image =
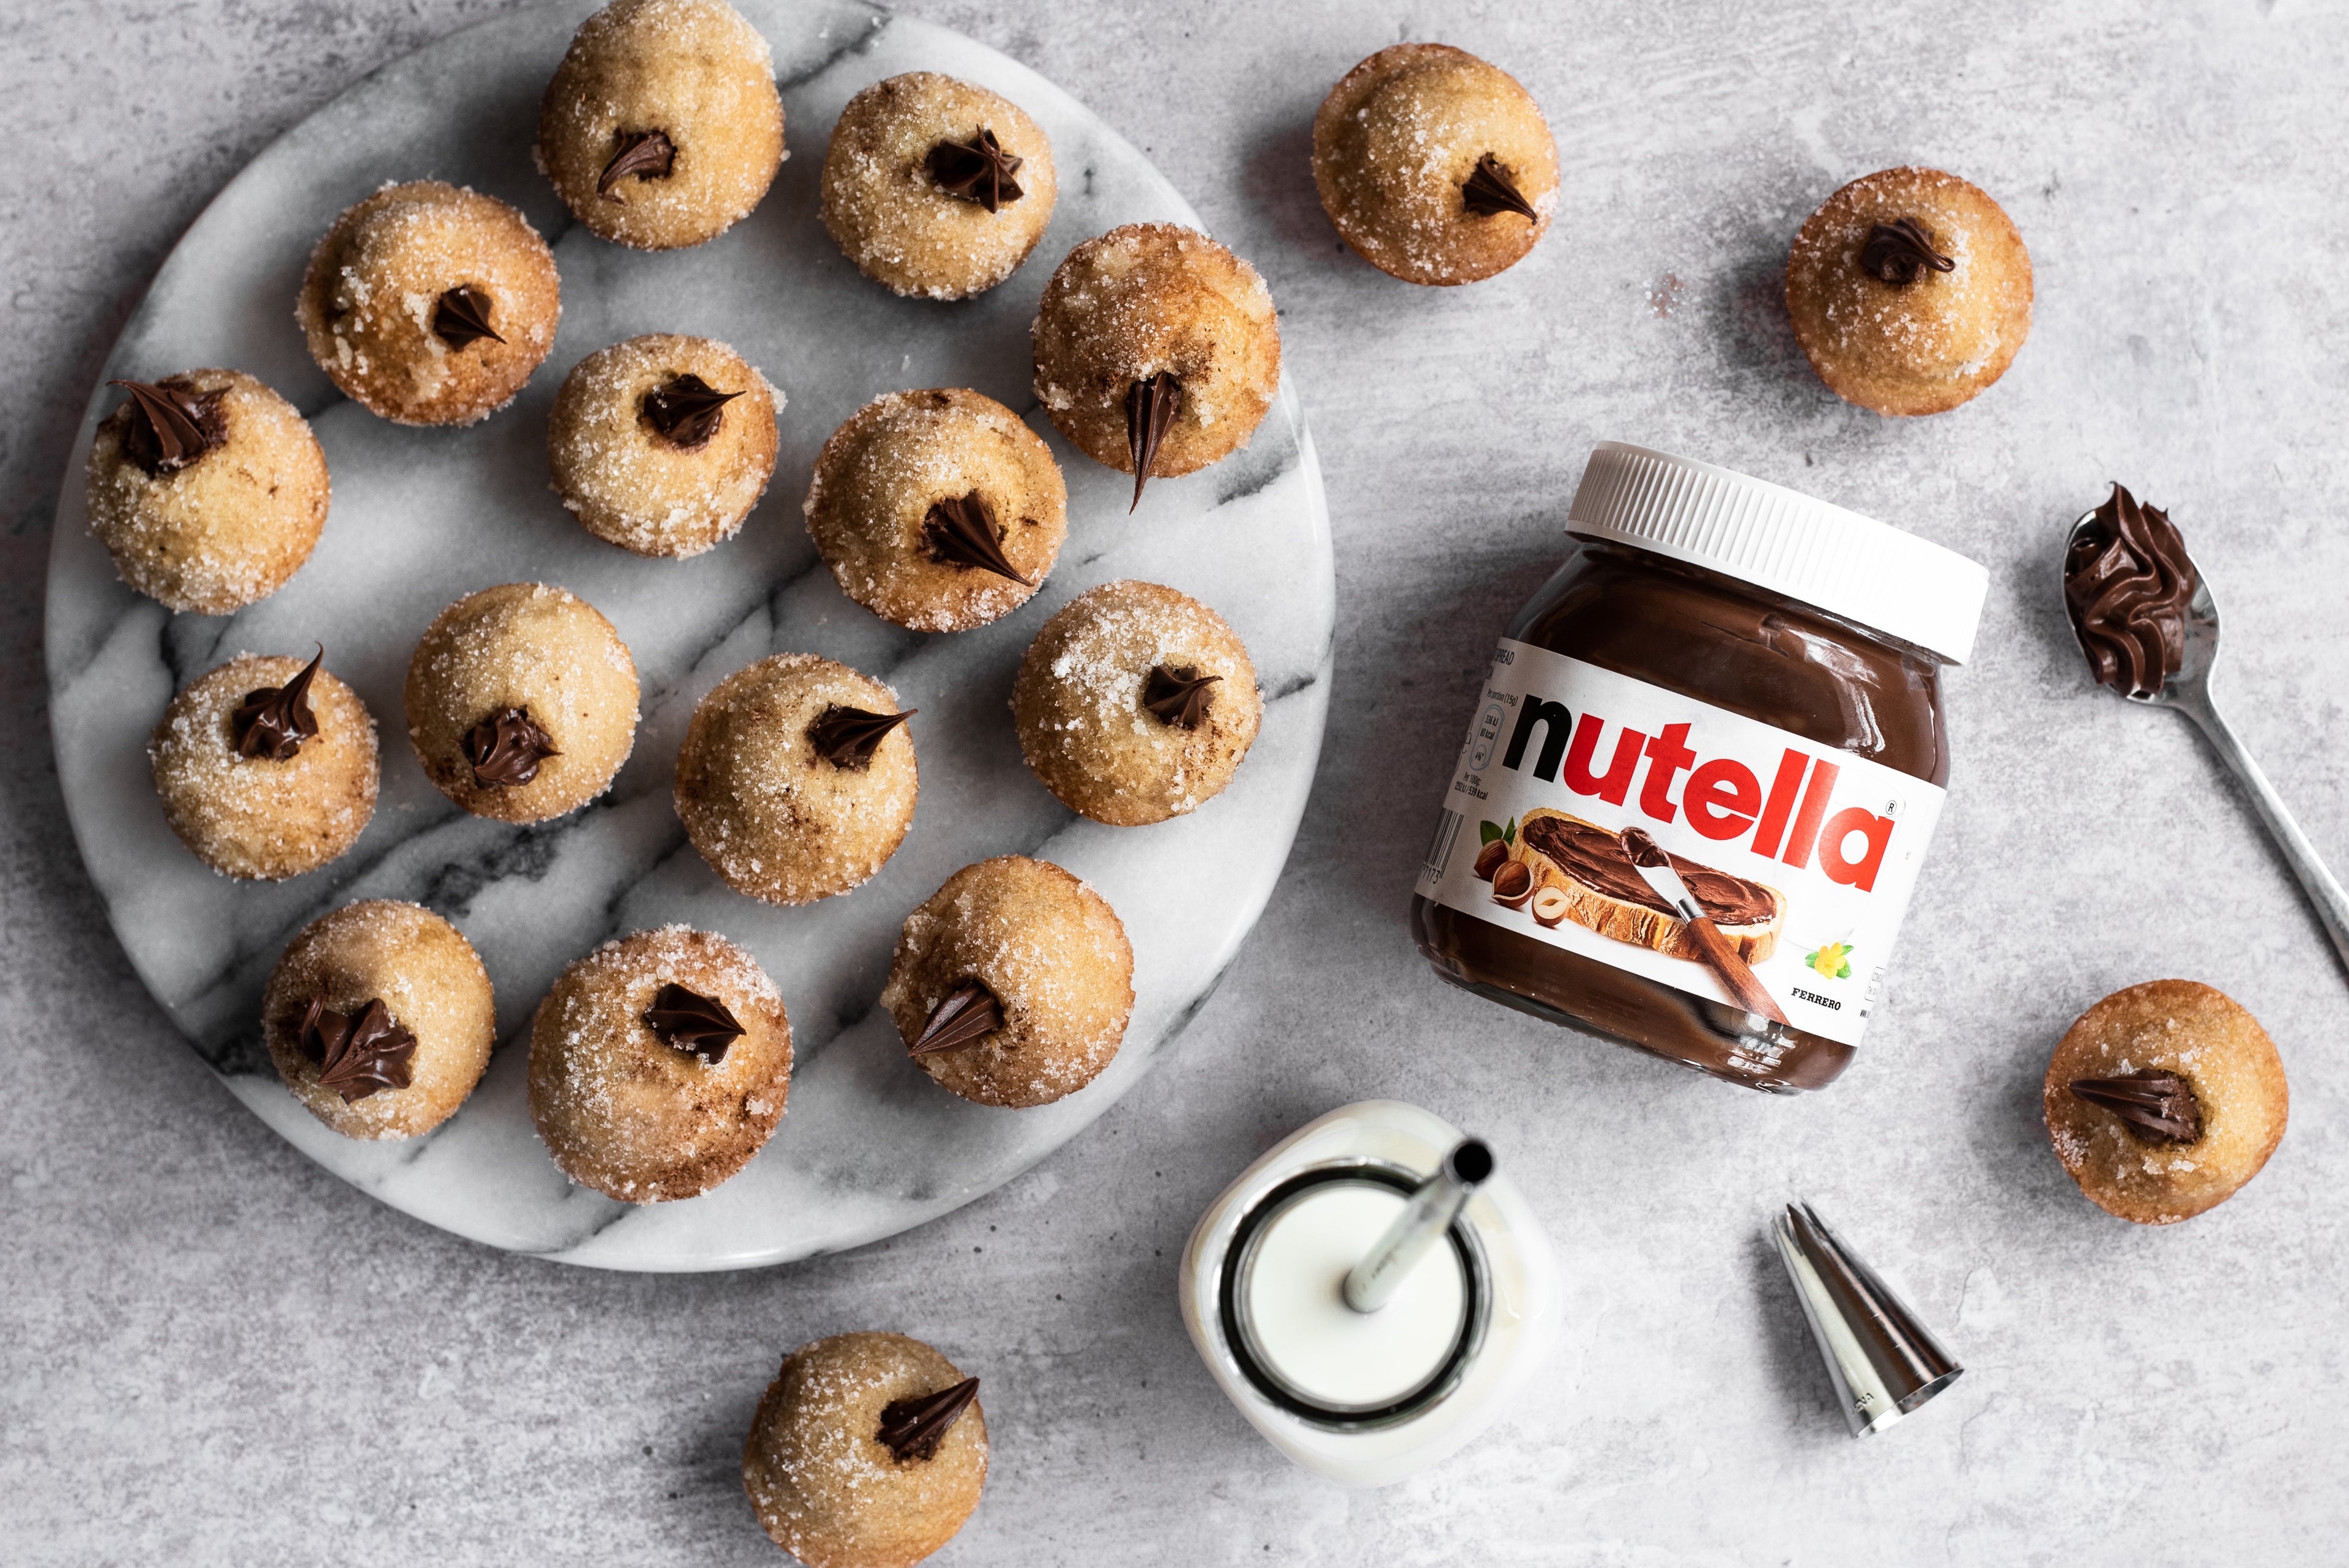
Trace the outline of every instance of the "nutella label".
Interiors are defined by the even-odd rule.
[[[1475,918],[1718,1002],[1754,1006],[1755,981],[1796,1029],[1856,1046],[1945,797],[1943,789],[1882,765],[1572,658],[1506,639],[1499,645],[1417,885],[1422,896]],[[1709,943],[1683,915],[1692,903],[1726,940]],[[1775,1064],[1759,1055],[1738,1064],[1761,1075]]]

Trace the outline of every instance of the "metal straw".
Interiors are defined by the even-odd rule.
[[[1380,1241],[1346,1278],[1342,1293],[1347,1305],[1358,1313],[1375,1313],[1386,1304],[1424,1255],[1443,1239],[1479,1185],[1492,1175],[1495,1160],[1487,1144],[1469,1137],[1448,1152],[1438,1173],[1419,1187]]]

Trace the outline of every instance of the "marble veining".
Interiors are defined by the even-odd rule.
[[[1292,385],[1247,450],[1201,475],[1154,483],[1128,519],[1129,481],[1075,452],[1044,420],[1029,387],[1028,327],[1050,269],[1077,242],[1128,220],[1199,221],[1143,156],[1045,78],[949,30],[855,5],[740,4],[773,46],[791,155],[761,208],[710,245],[658,256],[622,250],[577,229],[530,161],[538,94],[587,5],[574,1],[500,17],[393,63],[341,96],[258,157],[191,227],[114,349],[105,378],[229,364],[262,377],[311,418],[335,476],[333,509],[318,552],[285,590],[231,618],[174,617],[118,582],[70,482],[61,499],[49,574],[47,649],[57,761],[78,840],[121,940],[148,987],[239,1098],[310,1157],[395,1208],[490,1244],[609,1268],[689,1271],[773,1262],[888,1236],[988,1192],[1079,1132],[1131,1085],[1206,1001],[1268,898],[1299,825],[1321,742],[1334,613],[1330,539],[1314,450]],[[740,1177],[703,1199],[637,1210],[568,1184],[530,1127],[523,1073],[530,1011],[564,963],[606,938],[672,920],[724,932],[756,953],[785,993],[798,1051],[790,1109],[774,1140]],[[403,430],[341,399],[307,358],[291,308],[308,249],[336,212],[383,182],[429,176],[471,184],[518,205],[554,246],[565,306],[554,352],[514,405],[464,431]],[[904,632],[841,597],[806,537],[798,507],[817,448],[841,419],[883,390],[968,385],[1019,409],[1052,447],[1070,482],[1071,536],[1042,593],[1004,622],[949,638]],[[1013,1113],[964,1104],[913,1067],[875,1002],[902,916],[963,863],[1008,851],[1048,857],[1089,880],[1118,909],[1136,948],[1136,1011],[1119,1058],[1096,1084],[1054,1106]],[[729,891],[688,845],[670,802],[674,756],[695,701],[727,673],[784,649],[823,652],[887,681],[914,708],[923,789],[915,826],[899,855],[864,888],[806,909],[773,909]],[[1249,644],[1268,701],[1261,738],[1229,791],[1192,816],[1148,829],[1112,830],[1069,814],[1025,770],[1006,710],[1018,659],[1042,620],[1082,588],[1126,576],[1172,584],[1218,608]],[[481,586],[533,578],[564,585],[611,617],[637,661],[644,689],[636,749],[608,794],[563,820],[520,828],[466,816],[429,785],[405,742],[400,688],[414,639],[441,606]],[[453,919],[481,950],[497,989],[501,1045],[475,1096],[435,1135],[406,1144],[358,1145],[325,1130],[285,1096],[258,1046],[258,993],[283,943],[324,909],[372,896],[417,899]],[[860,276],[823,232],[815,205],[825,135],[850,95],[874,79],[920,67],[979,80],[1019,102],[1050,133],[1063,179],[1052,226],[1026,267],[988,296],[956,305],[901,299]],[[283,886],[237,884],[211,873],[171,838],[153,794],[142,748],[172,691],[239,651],[286,652],[318,640],[378,718],[385,767],[378,814],[350,856]],[[654,329],[704,334],[732,343],[786,393],[776,480],[738,539],[690,562],[642,561],[587,536],[548,487],[543,423],[564,373],[604,344]],[[78,452],[118,394],[94,392]]]

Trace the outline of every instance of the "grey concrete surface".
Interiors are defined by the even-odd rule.
[[[771,1562],[736,1479],[740,1434],[779,1355],[813,1334],[881,1325],[925,1336],[986,1377],[995,1473],[949,1563],[2164,1563],[2325,1561],[2349,1520],[2344,1469],[2343,975],[2241,802],[2183,723],[2087,691],[2050,589],[2062,526],[2116,477],[2175,511],[2226,606],[2222,695],[2317,844],[2349,864],[2349,717],[2342,695],[2349,215],[2336,196],[2349,131],[2349,16],[2313,4],[1630,4],[1081,8],[1027,0],[916,3],[1071,86],[1144,147],[1271,284],[1323,454],[1338,538],[1340,625],[1336,701],[1314,806],[1258,936],[1180,1047],[1095,1129],[988,1200],[884,1245],[784,1270],[688,1279],[597,1275],[482,1251],[394,1215],[305,1162],[221,1093],[140,992],[83,877],[49,769],[38,646],[44,553],[66,445],[101,355],[177,234],[254,150],[371,67],[485,11],[481,3],[21,2],[0,7],[0,87],[14,150],[0,203],[9,330],[0,347],[0,1557],[35,1563]],[[1853,1071],[1825,1096],[1775,1102],[1678,1073],[1445,991],[1413,956],[1402,916],[1413,870],[1492,636],[1558,554],[1560,515],[1588,445],[1616,436],[1705,456],[1905,524],[1990,563],[1994,585],[1977,660],[1952,681],[1957,784],[1876,1029]],[[1281,1131],[1344,1099],[1411,1097],[1485,1134],[1554,1228],[1569,1276],[1568,1345],[1499,1428],[1443,1469],[1382,1492],[1344,1493],[1289,1468],[1224,1406],[1180,1333],[1173,1262],[1192,1219],[1234,1169]],[[2004,201],[2032,247],[2040,293],[2033,337],[2002,385],[1960,412],[1901,424],[1841,406],[1802,365],[1776,294],[1785,244],[1804,213],[1846,178],[1912,160],[1962,172]],[[1560,223],[1530,261],[1456,293],[1409,289],[1345,255],[1319,214],[1304,161],[1313,105],[1362,54],[1402,37],[1453,41],[1516,72],[1549,112],[1567,171]],[[2162,974],[2209,981],[2266,1022],[2293,1074],[2293,1124],[2271,1168],[2231,1203],[2180,1228],[2138,1231],[2086,1205],[2046,1149],[2035,1087],[2052,1041],[2097,995]],[[1760,1227],[1772,1203],[1806,1195],[1899,1282],[1971,1367],[1949,1395],[1880,1440],[1847,1439]]]

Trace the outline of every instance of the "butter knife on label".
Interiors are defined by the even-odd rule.
[[[1622,828],[1618,836],[1622,849],[1643,881],[1685,922],[1687,931],[1705,963],[1717,974],[1735,1005],[1785,1025],[1789,1020],[1733,943],[1696,901],[1660,846],[1643,830],[1635,826]]]

